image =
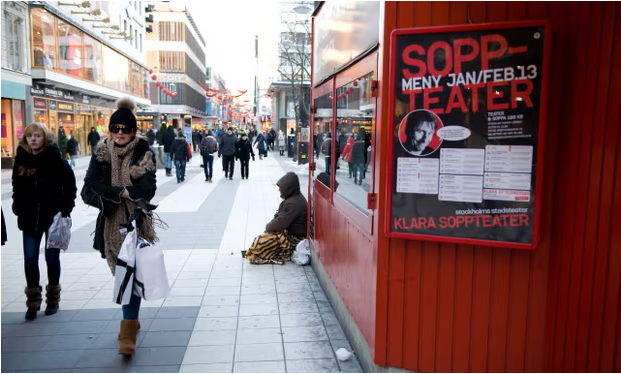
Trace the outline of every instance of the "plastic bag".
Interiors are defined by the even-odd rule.
[[[170,296],[170,289],[165,264],[163,251],[158,244],[150,243],[142,238],[138,238],[136,249],[136,254],[135,291],[145,300],[154,300],[164,298]]]
[[[346,348],[341,348],[336,351],[336,355],[339,361],[346,361],[350,359],[352,355],[351,351],[350,353]]]
[[[129,304],[134,287],[135,266],[136,254],[136,244],[138,239],[134,221],[133,223],[135,228],[127,233],[122,244],[117,260],[115,270],[115,283],[113,291],[113,302],[121,305],[125,305]]]
[[[63,217],[59,211],[55,216],[52,224],[48,230],[47,235],[46,248],[57,248],[66,251],[69,245],[71,237],[71,233],[72,221],[70,217]]]
[[[303,266],[310,262],[310,253],[311,255],[309,243],[307,239],[304,239],[297,244],[296,248],[293,253],[292,259],[295,264]]]

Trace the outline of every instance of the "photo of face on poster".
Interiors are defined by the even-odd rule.
[[[442,140],[437,134],[437,130],[443,127],[442,121],[436,114],[428,110],[420,109],[409,113],[404,117],[399,126],[399,141],[404,150],[408,153],[414,156],[423,157],[433,153],[442,145]]]

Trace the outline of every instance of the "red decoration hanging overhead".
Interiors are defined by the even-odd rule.
[[[249,90],[245,90],[241,91],[243,90],[238,90],[238,92],[242,93],[240,94],[244,94]]]
[[[157,80],[157,76],[155,74],[151,76],[152,81],[153,80]]]
[[[153,71],[151,68],[149,71],[149,74],[152,74],[153,72]]]

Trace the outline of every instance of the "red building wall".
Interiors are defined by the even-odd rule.
[[[526,20],[549,19],[552,25],[552,49],[543,205],[541,244],[537,251],[528,251],[388,239],[379,236],[375,363],[426,372],[471,371],[481,372],[562,371],[621,371],[621,309],[619,303],[621,276],[621,152],[620,126],[621,88],[621,7],[618,3],[530,2],[387,2],[382,45],[389,46],[389,35],[394,28]],[[381,68],[381,101],[378,121],[388,124],[388,66],[386,62]],[[389,61],[389,49],[382,48],[379,60]],[[378,166],[389,164],[384,150]],[[387,149],[387,134],[383,134],[381,149]],[[379,180],[380,192],[385,190],[385,180]],[[386,206],[384,194],[380,194],[380,206]],[[378,221],[383,222],[384,214],[380,209]]]

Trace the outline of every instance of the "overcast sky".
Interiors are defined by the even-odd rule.
[[[276,1],[252,1],[230,0],[208,1],[186,1],[187,6],[207,43],[207,65],[213,67],[215,72],[223,76],[227,83],[227,87],[236,90],[248,90],[248,95],[254,91],[254,76],[256,72],[254,53],[254,35],[263,33],[277,25],[279,15]]]

